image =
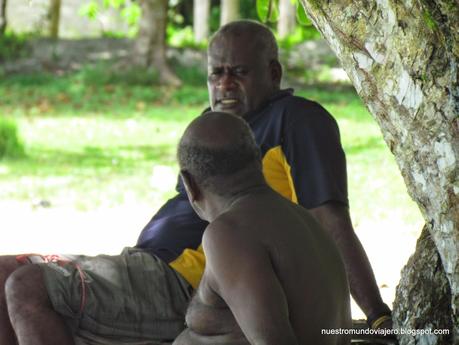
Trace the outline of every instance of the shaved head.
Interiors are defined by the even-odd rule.
[[[193,176],[197,183],[203,187],[217,194],[226,195],[228,183],[241,172],[249,169],[261,173],[261,163],[260,152],[250,128],[245,121],[236,116],[219,112],[208,112],[195,119],[186,129],[179,143],[177,156],[181,170],[186,171]]]

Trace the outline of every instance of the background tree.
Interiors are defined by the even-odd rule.
[[[315,0],[300,0],[315,25],[327,40],[350,77],[357,91],[380,126],[385,140],[395,157],[406,183],[410,196],[417,202],[426,221],[429,234],[418,243],[417,252],[419,260],[410,263],[405,269],[395,306],[395,323],[397,327],[416,326],[411,328],[444,328],[452,325],[455,339],[438,336],[427,336],[430,344],[452,344],[459,341],[459,119],[459,83],[458,74],[459,50],[459,3],[451,0],[424,1],[420,0],[403,0],[395,2],[337,1],[320,2]],[[439,279],[432,279],[437,269],[441,269],[449,284],[449,291],[440,287]],[[414,337],[406,335],[400,338],[400,344],[421,344]],[[432,304],[441,296],[448,299],[448,303],[444,310],[438,310],[439,306]],[[416,279],[422,269],[431,278],[427,284]],[[442,268],[431,258],[437,255],[441,258]],[[440,313],[447,316],[441,320],[434,317]],[[426,245],[433,240],[434,246]]]
[[[277,28],[278,34],[281,39],[285,38],[295,30],[296,24],[296,4],[290,0],[279,0],[279,18],[277,24]]]
[[[61,0],[51,0],[49,9],[48,13],[50,29],[49,34],[50,32],[50,37],[54,39],[57,39],[59,35],[60,13],[61,9]]]
[[[0,35],[3,35],[6,29],[7,21],[6,14],[6,10],[7,0],[0,0]]]
[[[222,26],[226,24],[239,18],[241,16],[239,15],[240,7],[239,0],[221,0],[221,8],[220,25]]]
[[[194,37],[196,42],[201,42],[209,37],[209,24],[210,4],[210,0],[193,0],[193,25]]]
[[[158,72],[161,83],[177,86],[181,84],[180,80],[170,68],[167,63],[166,56],[166,32],[167,20],[168,0],[139,0],[142,13],[139,22],[139,29],[135,44],[135,61],[139,64],[145,66],[153,66]]]

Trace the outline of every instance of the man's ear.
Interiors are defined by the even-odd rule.
[[[191,203],[200,199],[201,197],[201,191],[194,178],[187,170],[180,170],[180,175],[184,184],[187,195]]]
[[[273,84],[277,86],[278,87],[280,87],[282,76],[282,67],[278,60],[273,60],[270,62],[270,66],[271,78],[273,82]]]

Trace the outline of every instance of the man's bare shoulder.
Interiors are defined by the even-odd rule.
[[[203,247],[205,251],[220,249],[228,247],[233,247],[237,244],[246,243],[248,239],[247,231],[244,231],[244,227],[237,218],[230,214],[219,217],[208,225],[203,236]]]

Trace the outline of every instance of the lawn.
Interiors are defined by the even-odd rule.
[[[52,250],[59,249],[91,253],[116,252],[124,245],[132,245],[141,228],[163,202],[174,193],[177,171],[175,160],[175,146],[186,124],[207,106],[207,91],[205,87],[205,76],[195,71],[179,70],[186,85],[176,90],[155,85],[155,78],[137,70],[128,73],[110,72],[100,66],[61,76],[41,74],[11,77],[0,79],[0,116],[14,119],[25,147],[26,158],[0,160],[0,206],[3,210],[0,226],[5,235],[0,253],[34,249],[39,241],[44,241],[39,249]],[[297,94],[318,101],[333,114],[339,123],[342,141],[347,157],[351,212],[357,233],[366,247],[381,286],[389,287],[387,300],[391,300],[401,267],[414,248],[414,243],[423,223],[418,208],[410,199],[393,157],[387,148],[377,125],[351,87],[346,85],[335,88],[328,86],[297,86]],[[59,245],[76,232],[80,234],[66,246]],[[396,256],[387,254],[398,250],[401,254]],[[52,240],[44,240],[51,233]]]

